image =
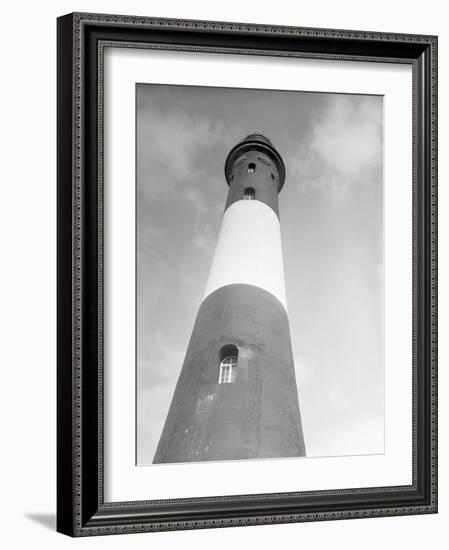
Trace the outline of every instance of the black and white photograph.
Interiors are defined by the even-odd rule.
[[[300,523],[313,547],[320,526],[361,519],[376,532],[384,516],[403,533],[408,516],[438,513],[437,368],[438,357],[437,262],[438,36],[404,27],[403,14],[390,27],[321,22],[281,23],[252,20],[253,5],[247,23],[202,18],[69,12],[57,21],[57,253],[57,531],[75,537],[173,531]],[[365,533],[359,532],[377,548],[386,544]],[[416,538],[425,547],[430,524]],[[336,525],[324,545],[336,540],[340,527]],[[227,548],[234,542],[219,538]]]
[[[152,1],[26,2],[5,3],[1,94],[2,116],[2,336],[2,548],[10,550],[172,550],[271,550],[279,548],[354,550],[441,550],[449,533],[449,374],[449,249],[445,235],[449,235],[449,156],[449,134],[445,117],[449,83],[447,3],[341,2]]]
[[[384,454],[385,418],[384,355],[383,96],[373,95],[136,83],[136,465],[148,465],[210,461],[331,457]]]

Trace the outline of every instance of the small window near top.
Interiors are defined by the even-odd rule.
[[[236,376],[238,364],[238,348],[234,345],[230,344],[222,347],[219,354],[219,371],[218,384],[225,384],[234,383],[236,380]]]
[[[256,167],[255,163],[249,163],[248,166],[248,173],[254,173],[256,171]]]
[[[255,198],[255,192],[254,188],[245,188],[244,193],[243,199],[246,200],[254,200]]]

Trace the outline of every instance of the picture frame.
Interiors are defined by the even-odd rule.
[[[341,519],[432,513],[437,513],[437,37],[433,36],[171,19],[116,15],[74,13],[58,18],[57,98],[58,122],[57,209],[58,329],[57,518],[57,531],[72,536],[81,536]],[[225,56],[241,55],[275,58],[297,58],[365,63],[405,64],[412,68],[412,177],[410,183],[412,190],[412,297],[411,387],[412,415],[412,484],[334,489],[187,497],[181,493],[178,498],[155,499],[150,492],[145,500],[106,501],[104,497],[105,418],[104,401],[104,278],[104,181],[103,145],[104,133],[104,53],[106,47],[213,53]]]

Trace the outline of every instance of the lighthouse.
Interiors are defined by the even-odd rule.
[[[199,308],[180,374],[153,462],[166,463],[267,458],[298,457],[306,455],[296,383],[285,288],[278,196],[285,183],[285,167],[282,158],[269,139],[259,134],[251,134],[233,147],[225,161],[225,177],[229,188],[218,239],[203,299]]]

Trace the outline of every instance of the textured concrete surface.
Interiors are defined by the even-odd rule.
[[[288,316],[282,304],[270,293],[252,285],[235,284],[223,287],[210,294],[200,307],[167,418],[154,459],[154,463],[305,456],[305,451],[291,346]],[[239,351],[238,369],[235,384],[218,384],[220,350],[227,345],[235,345]]]

